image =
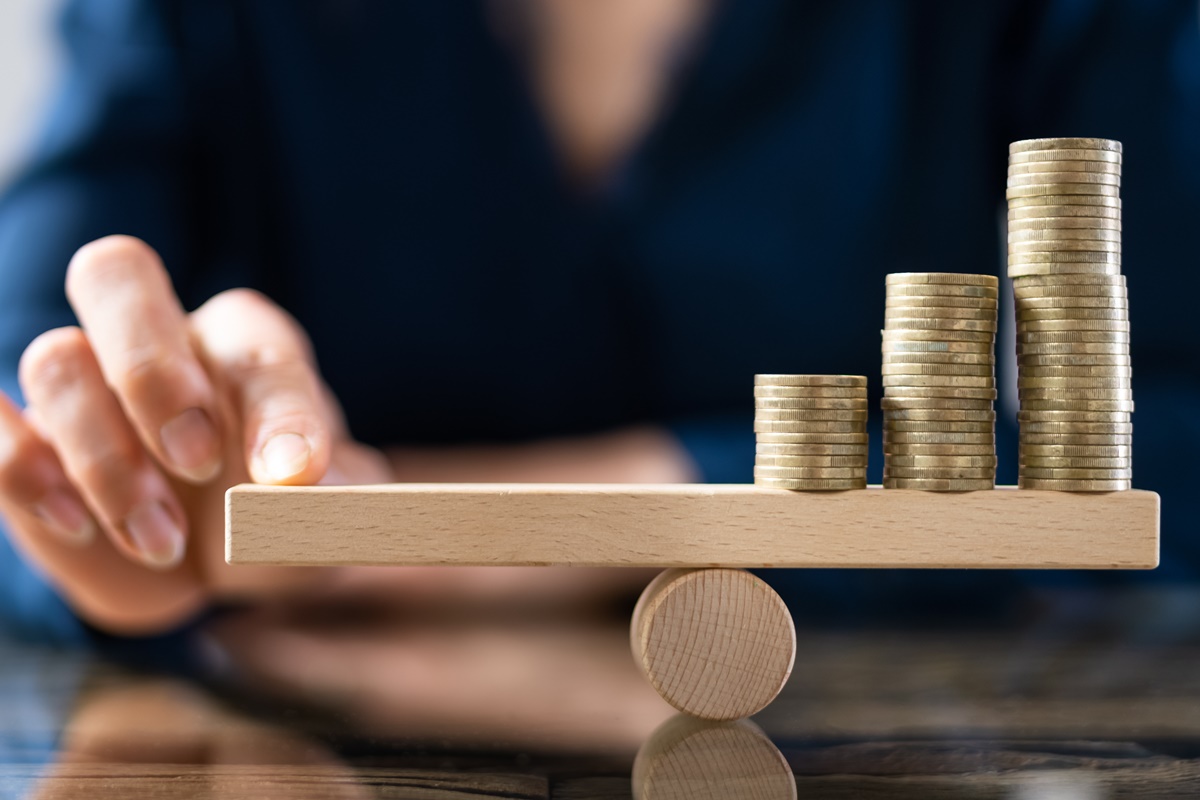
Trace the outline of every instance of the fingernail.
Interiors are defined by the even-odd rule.
[[[193,481],[204,482],[214,477],[221,467],[219,443],[214,423],[203,409],[193,408],[185,411],[164,425],[159,433],[166,456],[180,472]]]
[[[125,520],[125,528],[147,564],[156,568],[165,569],[175,566],[181,561],[185,546],[183,534],[164,505],[156,501],[151,501],[135,509]]]
[[[311,449],[306,438],[296,433],[284,433],[275,435],[268,440],[261,451],[261,460],[267,478],[274,482],[281,482],[293,477],[307,468],[311,458]]]
[[[35,507],[34,512],[55,533],[70,544],[81,546],[91,542],[95,533],[95,525],[90,515],[79,501],[63,490],[55,489],[47,493]]]

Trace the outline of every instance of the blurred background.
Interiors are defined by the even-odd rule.
[[[7,181],[21,155],[29,144],[57,71],[58,53],[54,33],[54,27],[60,3],[56,0],[3,0],[0,4],[0,181]]]

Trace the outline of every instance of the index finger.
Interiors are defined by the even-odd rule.
[[[68,269],[66,285],[68,297],[91,343],[106,382],[112,388],[142,441],[164,466],[182,478],[203,483],[219,473],[221,447],[216,421],[214,389],[189,342],[185,315],[158,254],[142,241],[126,236],[108,236],[78,250]]]

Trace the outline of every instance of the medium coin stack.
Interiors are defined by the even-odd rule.
[[[1014,286],[1017,331],[1020,443],[1019,484],[1020,488],[1071,491],[1111,491],[1131,488],[1131,414],[1133,410],[1126,285],[1121,270],[1121,183],[1122,145],[1117,141],[1089,138],[1060,138],[1019,141],[1011,144],[1008,186],[1008,270]]]
[[[966,491],[994,489],[996,464],[994,400],[997,396],[994,373],[994,342],[997,320],[998,279],[993,276],[950,273],[900,273],[887,276],[883,343],[884,487],[945,491]]]
[[[795,490],[845,490],[865,488],[868,453],[867,414],[867,380],[865,376],[835,375],[797,375],[768,374],[755,376],[755,429],[757,439],[754,481],[757,486]]]

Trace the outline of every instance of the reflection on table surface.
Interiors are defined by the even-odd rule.
[[[1000,618],[807,626],[801,621],[796,671],[780,699],[752,722],[713,725],[679,717],[644,684],[628,654],[628,633],[622,619],[568,616],[413,619],[363,615],[322,617],[262,611],[228,617],[206,629],[199,641],[210,670],[203,684],[177,676],[137,672],[81,654],[0,643],[0,798],[473,798],[608,800],[615,798],[992,798],[1039,799],[1200,797],[1200,589],[1129,592],[1044,591],[1021,596]]]

